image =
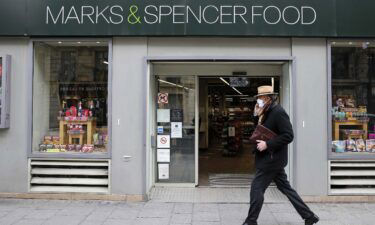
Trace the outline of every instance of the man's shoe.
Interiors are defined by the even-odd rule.
[[[245,221],[242,225],[257,225],[257,223],[250,223]]]
[[[313,216],[305,220],[305,225],[312,225],[318,222],[319,221],[319,217],[318,216],[314,214]]]

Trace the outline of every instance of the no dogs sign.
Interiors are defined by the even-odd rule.
[[[158,103],[161,104],[167,104],[168,102],[168,93],[158,93]]]

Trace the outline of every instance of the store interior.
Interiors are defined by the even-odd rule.
[[[263,85],[273,85],[276,92],[279,92],[280,82],[279,77],[235,76],[214,76],[200,77],[199,82],[199,115],[200,119],[199,132],[199,186],[222,187],[248,187],[254,175],[255,170],[253,150],[255,146],[248,141],[255,127],[256,123],[253,112],[256,101],[257,87]]]

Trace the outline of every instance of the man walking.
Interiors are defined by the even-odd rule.
[[[287,197],[299,214],[305,221],[305,225],[311,225],[317,223],[319,219],[309,208],[303,201],[294,189],[290,185],[284,169],[288,161],[288,144],[292,142],[294,136],[292,126],[290,122],[289,117],[285,111],[277,102],[277,93],[274,93],[272,86],[258,86],[257,103],[254,110],[254,114],[258,119],[258,123],[275,132],[277,136],[271,140],[265,141],[257,140],[257,145],[255,150],[255,157],[256,174],[251,186],[250,197],[250,208],[246,219],[243,225],[257,225],[257,220],[263,204],[265,191],[273,180],[278,188]]]

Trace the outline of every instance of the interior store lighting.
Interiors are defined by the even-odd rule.
[[[174,86],[188,90],[194,90],[189,88],[188,88],[181,85],[180,85],[170,82],[164,80],[158,79],[158,81],[164,83]]]

